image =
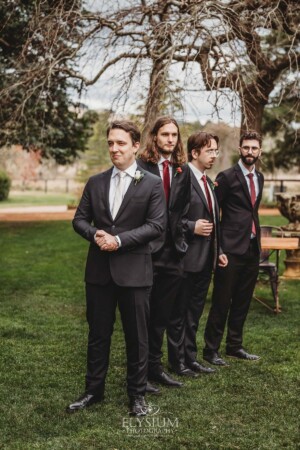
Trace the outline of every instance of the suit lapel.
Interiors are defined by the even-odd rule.
[[[143,177],[137,184],[134,179],[132,179],[128,188],[126,192],[118,212],[115,218],[115,222],[117,220],[122,213],[126,208],[127,205],[133,194],[135,189],[137,189],[137,185],[143,182]],[[139,169],[146,177],[146,172],[140,167],[138,167],[138,171]]]
[[[212,180],[208,177],[207,176],[208,183],[210,186],[214,201],[214,205],[215,221],[218,216],[219,218],[219,211],[218,202],[214,189],[214,184]]]
[[[109,200],[109,194],[111,178],[113,167],[111,169],[107,171],[104,175],[104,199],[105,209],[110,219],[113,220],[113,219],[111,215]]]
[[[256,172],[259,188],[259,192],[257,194],[255,206],[256,206],[256,203],[260,201],[262,192],[263,184],[262,178],[261,174],[257,171]]]
[[[245,194],[252,208],[252,204],[250,194],[246,180],[244,175],[238,164],[235,167],[236,173],[239,180],[243,188]]]
[[[208,212],[209,213],[210,213],[206,198],[201,188],[199,183],[191,169],[191,181],[197,193],[201,199],[205,206]]]

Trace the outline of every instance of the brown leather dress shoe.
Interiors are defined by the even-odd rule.
[[[130,396],[129,399],[130,400],[129,407],[129,415],[134,416],[144,416],[148,413],[148,408],[145,402],[144,396],[138,395],[136,396]]]
[[[103,401],[104,397],[105,396],[98,396],[86,393],[82,395],[76,400],[67,407],[66,410],[67,413],[73,413],[79,410],[85,409],[86,408],[96,403]]]
[[[244,349],[238,349],[240,350],[232,351],[228,350],[226,353],[226,356],[239,359],[251,361],[258,361],[260,358],[260,356],[252,354],[247,353]]]

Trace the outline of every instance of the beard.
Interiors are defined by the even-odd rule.
[[[240,156],[243,163],[248,166],[252,166],[253,165],[258,161],[259,157],[260,156],[254,157],[256,156],[248,155],[246,156],[241,153]]]
[[[157,146],[157,149],[158,153],[166,157],[167,157],[174,152],[175,148],[171,149],[163,149]]]

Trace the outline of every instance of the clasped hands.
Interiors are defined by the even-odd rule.
[[[97,230],[96,234],[94,239],[96,244],[99,246],[102,251],[110,251],[108,252],[116,251],[119,247],[117,242],[115,236],[112,235],[108,233],[103,230]]]

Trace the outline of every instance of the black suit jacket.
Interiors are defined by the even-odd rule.
[[[158,252],[163,246],[167,240],[170,244],[176,256],[182,258],[185,254],[188,248],[186,240],[185,232],[187,220],[186,217],[189,206],[190,194],[190,171],[187,165],[180,166],[181,171],[177,172],[178,166],[174,165],[171,185],[169,203],[167,208],[168,228],[167,227],[168,236],[163,235],[151,243],[151,249],[152,253]],[[138,164],[144,169],[158,176],[162,182],[159,171],[158,165],[150,162],[145,162],[139,158]]]
[[[85,281],[92,284],[105,285],[112,279],[116,284],[121,286],[136,287],[151,286],[153,282],[153,276],[152,261],[149,242],[163,234],[166,225],[165,202],[165,197],[160,178],[143,171],[144,177],[138,182],[132,181],[124,197],[123,201],[115,219],[111,216],[109,204],[109,192],[112,169],[96,175],[90,178],[85,188],[73,221],[74,230],[90,242],[86,266]],[[94,235],[97,229],[101,229],[113,235],[118,235],[121,240],[121,246],[117,251],[111,252],[102,251],[94,242]]]
[[[257,199],[253,208],[247,183],[240,167],[237,163],[235,166],[219,173],[216,179],[217,186],[215,189],[221,211],[221,246],[224,252],[237,255],[241,255],[245,253],[249,246],[249,240],[251,235],[252,219],[255,223],[258,243],[260,251],[260,230],[258,212],[259,205],[261,200],[264,181],[263,174],[257,171],[259,190],[257,194]]]
[[[205,219],[211,222],[211,218],[208,205],[204,194],[194,174],[191,169],[191,195],[190,204],[187,217],[188,219],[188,229],[187,234],[188,250],[184,258],[184,271],[189,272],[198,272],[202,271],[207,263],[212,251],[213,253],[213,265],[215,267],[218,256],[221,250],[219,247],[220,242],[219,217],[219,209],[217,199],[214,192],[214,184],[208,176],[207,180],[210,185],[212,193],[214,197],[214,204],[215,226],[213,236],[214,241],[212,246],[211,237],[202,236],[194,234],[195,224],[198,219]]]

